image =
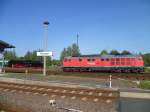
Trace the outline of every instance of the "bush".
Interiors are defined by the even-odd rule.
[[[145,71],[146,73],[150,73],[150,67],[145,67]]]
[[[140,83],[140,87],[144,89],[150,89],[150,81],[143,81]]]

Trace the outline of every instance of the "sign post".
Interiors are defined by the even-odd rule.
[[[52,56],[52,52],[51,51],[49,52],[37,52],[37,56],[41,56],[45,58],[45,57],[50,56]],[[43,74],[45,77],[46,75],[46,58],[44,61]]]
[[[44,42],[43,40],[44,44],[43,43],[44,47],[43,45],[44,48],[42,49],[46,52],[47,52],[48,44],[48,28],[49,22],[48,21],[44,21],[43,23],[45,31]],[[44,64],[43,71],[43,75],[46,76],[46,56],[42,56],[44,57]]]

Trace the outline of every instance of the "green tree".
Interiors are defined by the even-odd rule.
[[[13,51],[4,51],[4,56],[6,60],[12,60],[17,59],[16,53],[14,49]]]
[[[52,61],[50,56],[47,56],[46,59],[46,65],[47,67],[52,65]]]
[[[64,58],[64,57],[71,56],[79,56],[80,55],[80,51],[78,46],[76,45],[78,44],[73,43],[75,44],[71,44],[73,45],[67,47],[66,49],[65,47],[61,53],[60,58],[61,63],[62,61]]]
[[[150,53],[146,53],[148,54],[144,54],[143,57],[144,62],[145,66],[150,66]]]
[[[108,55],[108,54],[107,50],[102,50],[100,54],[101,56],[104,55]]]
[[[72,56],[72,47],[70,45],[68,48],[67,46],[66,55],[68,56]]]
[[[110,55],[120,55],[120,53],[116,50],[112,50],[110,53]]]
[[[73,45],[72,43],[72,56],[79,56],[80,55],[80,51],[78,45],[74,43]]]
[[[60,60],[58,60],[54,59],[53,61],[52,59],[52,65],[59,66],[60,66]]]
[[[131,55],[132,53],[126,50],[124,50],[120,53],[123,55]]]
[[[28,51],[27,52],[24,57],[25,60],[32,60],[32,52]]]
[[[61,63],[64,58],[65,57],[67,56],[67,51],[65,47],[61,53],[60,58]]]
[[[37,52],[39,51],[43,51],[39,49],[40,50],[27,51],[28,52],[24,55],[24,59],[27,60],[37,60],[42,61],[42,57],[41,56],[37,56]]]

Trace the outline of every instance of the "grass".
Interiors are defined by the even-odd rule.
[[[145,89],[150,89],[150,81],[142,81],[140,84],[140,88]]]
[[[145,71],[146,73],[150,73],[150,67],[145,67]]]

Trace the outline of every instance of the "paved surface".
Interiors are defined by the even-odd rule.
[[[150,99],[144,99],[130,98],[121,98],[120,101],[119,112],[150,112]]]
[[[141,93],[135,92],[120,92],[120,97],[127,98],[135,98],[146,99],[150,99],[150,92],[146,93],[143,93],[139,92]]]

